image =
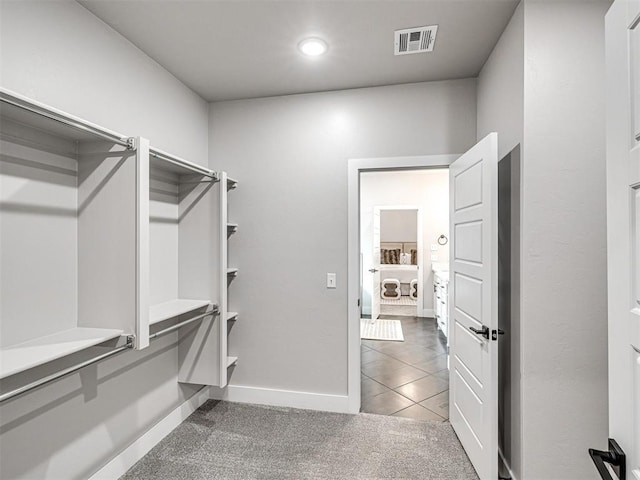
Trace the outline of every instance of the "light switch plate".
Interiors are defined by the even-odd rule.
[[[439,246],[436,244],[431,244],[431,247],[430,248],[432,252],[438,251]]]
[[[431,257],[431,261],[433,262],[438,261],[438,255],[434,254],[432,254]]]
[[[331,289],[335,289],[336,287],[336,273],[327,273],[327,288]]]

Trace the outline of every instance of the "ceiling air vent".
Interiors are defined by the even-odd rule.
[[[401,55],[428,52],[433,51],[438,25],[417,27],[395,31],[394,55]]]

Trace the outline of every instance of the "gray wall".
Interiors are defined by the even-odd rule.
[[[522,186],[521,197],[521,305],[511,296],[511,334],[520,332],[520,343],[514,338],[510,347],[509,381],[505,383],[504,411],[511,417],[505,419],[502,446],[516,478],[537,480],[598,478],[586,450],[591,446],[604,448],[607,435],[607,361],[604,126],[604,15],[610,1],[527,1],[518,7],[510,24],[483,70],[478,83],[478,139],[493,129],[499,132],[501,157],[520,142]],[[512,256],[518,254],[512,242]]]
[[[606,269],[604,23],[604,18],[609,2],[529,1],[525,3],[525,115],[523,171],[522,351],[523,479],[573,479],[598,478],[586,450],[591,446],[605,447],[607,435],[607,292]]]
[[[478,141],[492,131],[498,131],[501,189],[500,214],[501,238],[506,241],[501,245],[500,258],[502,268],[500,272],[500,327],[507,332],[501,342],[500,355],[500,448],[505,460],[516,477],[521,480],[522,445],[521,438],[521,370],[520,359],[521,351],[519,287],[519,222],[520,213],[519,204],[512,203],[508,209],[503,209],[503,199],[508,199],[512,194],[516,200],[520,193],[519,182],[519,166],[521,158],[521,146],[515,156],[509,155],[512,150],[522,143],[524,114],[524,6],[521,2],[478,77],[477,137]],[[510,183],[511,174],[516,176],[517,180]]]
[[[477,137],[479,141],[490,132],[497,131],[499,143],[499,159],[503,158],[517,145],[522,143],[523,134],[524,98],[524,4],[520,3],[516,9],[510,21],[480,73],[478,78],[477,93],[478,97],[477,104]]]
[[[240,311],[242,319],[231,330],[230,353],[241,358],[230,384],[319,393],[346,395],[347,391],[347,159],[353,158],[458,153],[466,150],[475,143],[476,129],[475,79],[460,80],[220,103],[212,104],[210,120],[210,154],[212,167],[226,170],[241,182],[230,198],[230,220],[240,224],[239,232],[230,240],[230,264],[240,267],[240,274],[230,287],[230,309]],[[337,272],[337,290],[325,289],[326,272]],[[403,121],[408,128],[397,128]]]
[[[125,134],[147,136],[153,145],[202,164],[207,163],[208,133],[208,105],[140,51],[76,3],[65,2],[2,2],[0,6],[0,66],[2,86]],[[86,478],[194,393],[195,388],[177,385],[177,337],[170,335],[153,343],[149,350],[139,353],[127,353],[27,395],[0,406],[0,478]]]

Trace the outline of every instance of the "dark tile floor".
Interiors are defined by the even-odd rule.
[[[396,319],[401,321],[405,342],[362,340],[361,347],[361,412],[442,421],[448,420],[449,372],[447,368],[446,339],[438,330],[434,319],[430,318],[387,315],[381,315],[380,319]]]

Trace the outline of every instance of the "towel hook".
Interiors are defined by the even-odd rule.
[[[448,238],[443,234],[442,234],[438,237],[437,241],[439,245],[446,245],[448,242]]]

